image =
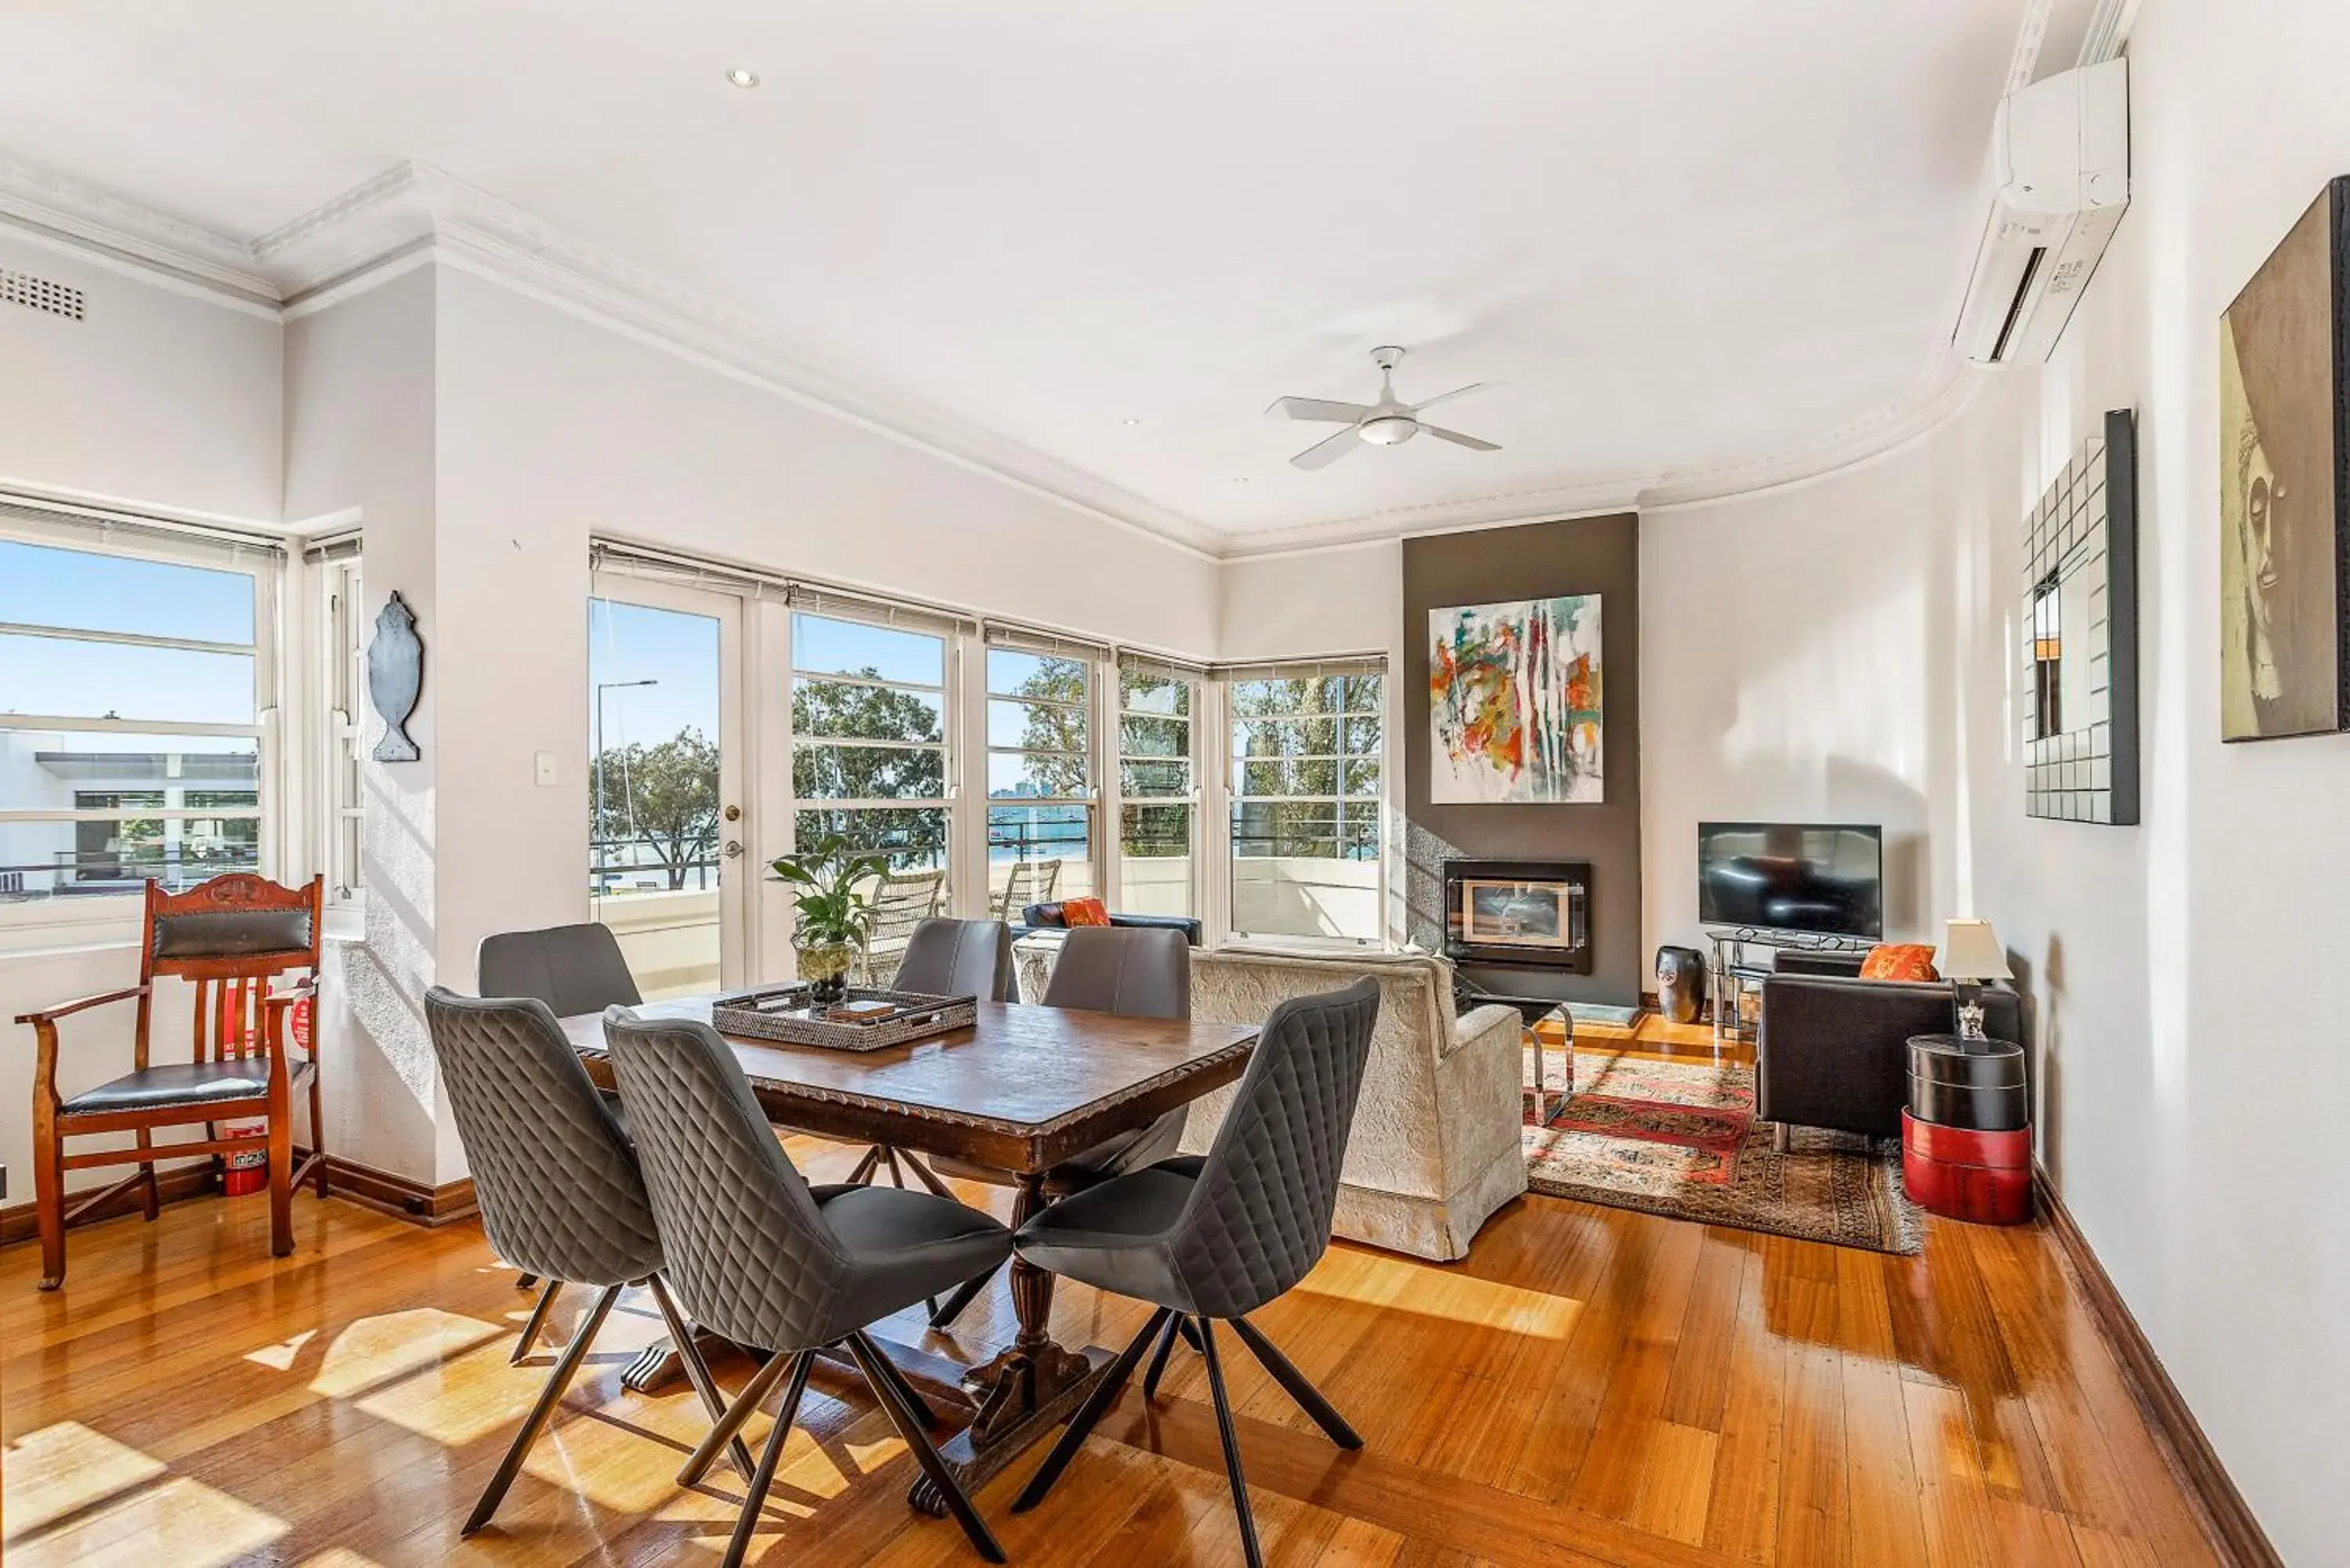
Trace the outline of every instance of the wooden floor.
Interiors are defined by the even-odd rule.
[[[1255,1510],[1274,1564],[1586,1568],[1592,1564],[2205,1564],[2216,1559],[2048,1234],[1933,1224],[1923,1256],[1897,1259],[1532,1197],[1498,1214],[1464,1263],[1441,1268],[1345,1244],[1259,1322],[1365,1434],[1366,1451],[1339,1455],[1243,1355],[1230,1358]],[[650,1303],[631,1297],[491,1531],[463,1543],[456,1530],[544,1377],[548,1357],[506,1365],[526,1302],[471,1224],[429,1232],[341,1202],[297,1199],[298,1254],[270,1262],[265,1199],[200,1199],[74,1233],[68,1289],[41,1296],[30,1247],[0,1251],[0,1378],[7,1568],[127,1566],[714,1563],[742,1493],[731,1470],[681,1494],[671,1478],[702,1422],[690,1394],[647,1400],[618,1387],[630,1349],[660,1334]],[[1042,1510],[1009,1513],[1025,1462],[978,1498],[1014,1563],[1050,1568],[1240,1562],[1204,1382],[1187,1354],[1151,1407],[1130,1389]],[[754,1561],[907,1565],[975,1563],[954,1527],[908,1513],[911,1459],[855,1383],[821,1374],[789,1449]],[[1055,1304],[1064,1340],[1122,1345],[1140,1309],[1071,1287]],[[1000,1284],[959,1335],[964,1352],[1008,1337],[1011,1311]],[[841,1172],[853,1152],[795,1141],[811,1172]],[[1648,1028],[1642,1047],[1687,1054],[1704,1046]]]

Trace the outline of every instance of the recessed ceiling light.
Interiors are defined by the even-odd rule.
[[[1230,482],[1236,484],[1246,484],[1252,482],[1250,476],[1235,476]]]
[[[726,80],[735,88],[747,90],[759,87],[761,78],[756,72],[746,67],[738,67],[730,68],[726,73]]]
[[[1122,420],[1122,424],[1128,427],[1139,426],[1143,421],[1139,418],[1129,417]]]

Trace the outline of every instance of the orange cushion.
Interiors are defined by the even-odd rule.
[[[1078,898],[1064,900],[1062,904],[1063,924],[1067,927],[1091,926],[1108,927],[1111,923],[1104,900],[1097,898]]]
[[[1861,979],[1930,982],[1940,979],[1933,964],[1935,948],[1930,944],[1880,944],[1873,948],[1866,957],[1859,974]]]

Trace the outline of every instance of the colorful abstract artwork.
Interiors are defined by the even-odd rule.
[[[1430,800],[1435,803],[1599,803],[1603,799],[1601,598],[1593,595],[1430,610]]]

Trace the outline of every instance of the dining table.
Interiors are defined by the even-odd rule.
[[[723,1034],[769,1122],[785,1131],[974,1162],[1006,1171],[1013,1180],[1014,1229],[1056,1197],[1049,1175],[1074,1157],[1239,1079],[1257,1043],[1256,1025],[1138,1017],[1075,1009],[979,1002],[972,1024],[907,1044],[861,1052]],[[973,1365],[881,1333],[873,1336],[934,1407],[968,1413],[968,1423],[939,1449],[965,1490],[975,1490],[1075,1411],[1114,1355],[1105,1347],[1061,1345],[1049,1334],[1055,1276],[1014,1255],[1007,1273],[1018,1329],[1010,1345]],[[614,1086],[600,1012],[563,1017],[562,1029],[593,1080],[608,1091]],[[712,1020],[712,996],[651,1002],[635,1010],[640,1016]],[[918,1479],[909,1501],[927,1513],[943,1514],[946,1500],[927,1479]],[[657,1382],[675,1358],[657,1354],[630,1371],[633,1387]]]

